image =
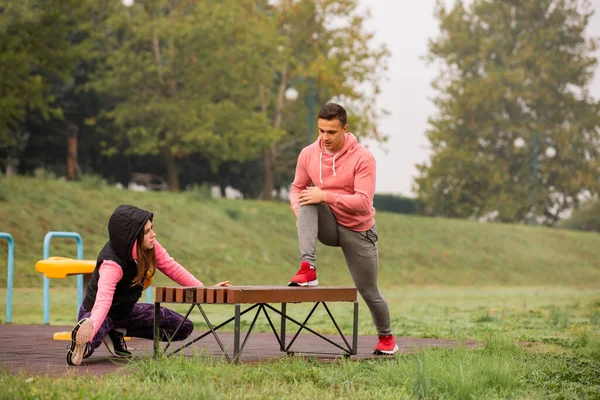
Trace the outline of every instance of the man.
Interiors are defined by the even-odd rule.
[[[373,199],[375,190],[376,166],[374,158],[369,151],[358,143],[356,137],[348,131],[346,110],[338,104],[328,103],[321,108],[318,115],[319,139],[303,149],[299,155],[291,191],[291,207],[297,224],[301,266],[299,271],[289,282],[289,286],[317,286],[316,267],[316,239],[326,245],[341,247],[354,283],[369,308],[379,336],[379,341],[374,350],[375,354],[395,354],[398,348],[391,333],[390,318],[387,304],[379,291],[377,283],[378,255],[378,239],[374,217]]]

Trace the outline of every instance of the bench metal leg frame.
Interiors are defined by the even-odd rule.
[[[176,334],[195,306],[199,309],[209,329],[209,330],[165,356],[170,356],[181,351],[212,333],[228,362],[239,362],[240,356],[252,332],[257,319],[262,310],[279,344],[281,351],[290,354],[295,354],[290,349],[303,329],[308,331],[343,351],[342,355],[346,357],[357,354],[358,341],[358,302],[354,301],[352,346],[347,340],[325,302],[317,302],[304,320],[300,322],[287,315],[287,303],[282,303],[280,311],[266,303],[257,303],[242,311],[240,304],[234,304],[234,316],[216,326],[212,325],[200,304],[192,304],[185,316],[171,336]],[[344,347],[308,327],[307,324],[319,304],[322,304],[344,342]],[[217,333],[218,330],[234,320],[234,339],[233,358],[228,354]],[[165,347],[161,352],[160,343],[161,338],[160,325],[160,303],[155,302],[154,329],[154,357],[166,352],[171,343],[168,339]],[[257,308],[255,315],[242,343],[240,345],[241,332],[240,328],[241,322],[241,316],[255,309]],[[286,345],[286,321],[290,321],[300,327],[293,337],[290,343]],[[280,328],[280,333],[278,334],[267,310],[273,311],[281,317]],[[301,352],[302,354],[341,355],[338,353],[320,353]]]

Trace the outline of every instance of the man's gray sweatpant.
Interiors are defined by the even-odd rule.
[[[379,335],[391,335],[390,317],[387,303],[379,291],[377,283],[378,261],[378,240],[375,224],[370,230],[359,232],[348,229],[338,224],[331,210],[326,203],[299,206],[298,214],[298,238],[301,262],[306,261],[316,268],[316,244],[317,238],[323,245],[341,247],[356,288],[363,298],[369,309]]]

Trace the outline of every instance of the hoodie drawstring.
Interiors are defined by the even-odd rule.
[[[323,153],[321,150],[319,160],[319,177],[320,183],[323,183],[322,176],[322,163]],[[333,157],[332,166],[333,176],[336,176],[335,164],[335,160],[338,154],[339,153],[335,153]]]
[[[323,183],[322,176],[322,159],[323,153],[321,150],[319,160],[320,161],[319,170],[319,179],[321,184]]]
[[[337,156],[338,153],[336,153],[333,158],[333,164],[332,166],[333,176],[336,176],[335,165],[335,160]]]

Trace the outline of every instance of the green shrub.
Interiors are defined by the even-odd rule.
[[[57,178],[56,174],[53,171],[45,169],[40,167],[41,168],[36,168],[33,173],[34,177],[40,179],[49,179],[53,180]]]
[[[420,200],[391,194],[375,194],[374,199],[374,207],[379,211],[385,211],[406,214],[422,214],[424,209],[423,204]]]
[[[226,207],[225,212],[228,216],[230,218],[233,220],[238,220],[242,215],[242,214],[241,210],[233,208],[227,208]]]
[[[7,201],[8,197],[8,195],[3,183],[2,179],[0,177],[0,202],[4,202]]]
[[[79,179],[79,183],[83,188],[88,189],[104,189],[107,185],[106,181],[101,175],[93,174],[83,174]]]
[[[578,209],[574,211],[570,218],[564,220],[559,223],[558,226],[563,228],[570,229],[587,231],[600,232],[600,200],[596,200],[585,204]]]
[[[212,201],[214,200],[211,193],[211,187],[208,183],[204,183],[200,185],[195,185],[189,190],[187,192],[188,197],[192,200],[201,202]]]

